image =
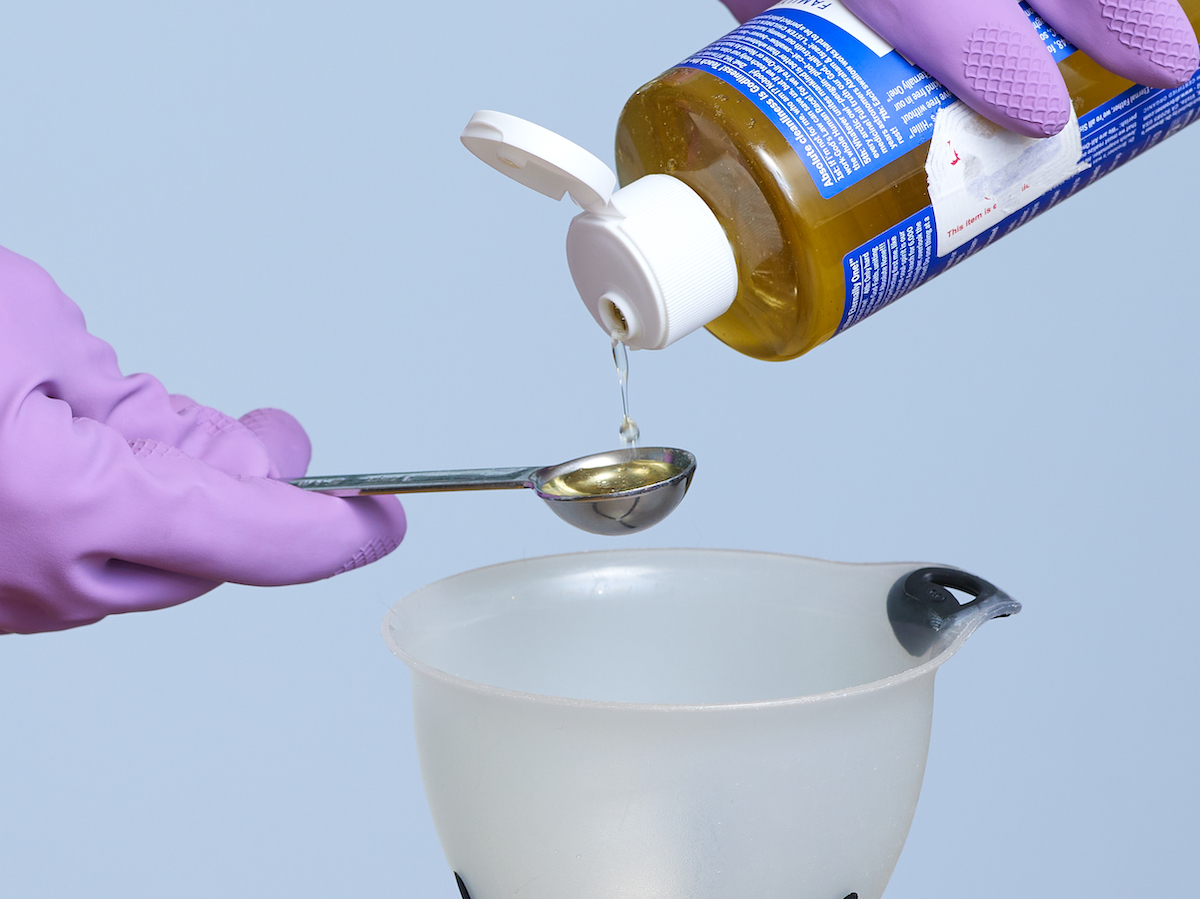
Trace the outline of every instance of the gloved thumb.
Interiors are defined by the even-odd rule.
[[[772,0],[721,0],[739,22],[743,23],[758,15],[774,4]]]
[[[127,462],[111,481],[126,505],[138,511],[109,524],[107,556],[196,578],[265,586],[310,582],[354,569],[388,555],[402,540],[407,523],[400,503],[392,496],[341,499],[307,492],[270,478],[231,477],[167,445],[135,440],[126,450]]]
[[[251,411],[240,418],[239,422],[252,432],[264,445],[270,461],[269,477],[285,480],[303,477],[311,459],[311,443],[304,429],[295,418],[283,410],[272,408],[262,408]]]

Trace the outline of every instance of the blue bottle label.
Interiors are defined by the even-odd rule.
[[[794,147],[823,197],[830,198],[930,139],[937,111],[956,100],[940,83],[913,65],[849,13],[839,0],[785,0],[680,63],[678,67],[697,69],[716,76],[751,101]],[[1057,62],[1075,50],[1023,4],[1027,14]]]

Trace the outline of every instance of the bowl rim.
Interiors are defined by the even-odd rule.
[[[412,596],[464,575],[538,561],[603,555],[655,553],[714,553],[803,560],[836,566],[855,567],[888,567],[915,570],[926,567],[956,567],[926,562],[845,562],[783,553],[736,549],[689,547],[639,547],[635,548],[596,550],[535,556],[483,566],[435,580],[408,593],[390,607],[382,622],[382,636],[390,651],[416,675],[470,692],[508,701],[550,706],[626,712],[680,713],[736,711],[778,708],[815,704],[876,693],[930,676],[959,649],[982,621],[965,619],[955,624],[956,633],[932,657],[918,665],[887,677],[845,688],[793,697],[728,703],[642,703],[578,698],[528,692],[472,680],[440,669],[417,658],[394,641],[389,623],[396,617],[397,608]]]

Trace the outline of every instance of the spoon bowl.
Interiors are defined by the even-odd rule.
[[[559,517],[578,528],[597,534],[618,535],[644,529],[662,520],[681,502],[689,487],[696,467],[695,459],[690,452],[672,448],[650,447],[618,450],[591,455],[539,470],[535,474],[533,489]]]

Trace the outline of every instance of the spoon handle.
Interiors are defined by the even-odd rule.
[[[535,467],[476,469],[309,477],[289,481],[293,485],[306,490],[339,496],[352,496],[385,494],[521,488],[532,486],[532,477],[539,469]]]

